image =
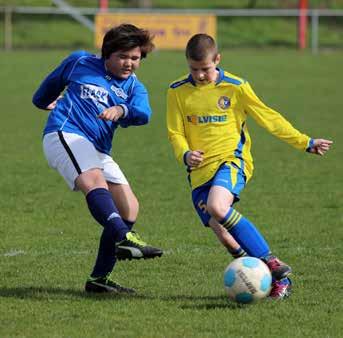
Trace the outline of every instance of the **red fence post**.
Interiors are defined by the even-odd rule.
[[[101,12],[107,12],[108,8],[108,0],[99,0],[99,8]]]
[[[307,37],[308,11],[308,0],[299,0],[299,6],[298,4],[299,9],[298,26],[298,46],[300,50],[302,50],[306,48]]]

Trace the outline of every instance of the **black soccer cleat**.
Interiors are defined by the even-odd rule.
[[[135,259],[149,259],[162,256],[163,252],[161,249],[153,247],[148,245],[140,239],[139,235],[136,232],[132,231],[126,234],[126,238],[116,244],[116,256],[118,260]]]
[[[105,293],[126,294],[135,294],[136,292],[134,289],[121,286],[121,285],[113,281],[107,276],[103,277],[95,278],[90,277],[86,282],[85,287],[85,291],[89,293]]]

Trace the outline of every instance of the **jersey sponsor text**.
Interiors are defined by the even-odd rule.
[[[227,121],[228,116],[226,115],[212,115],[204,116],[192,115],[188,115],[187,117],[187,121],[195,125],[197,124],[216,123],[222,123]]]
[[[88,84],[84,84],[82,85],[81,86],[81,98],[84,99],[90,99],[98,101],[107,104],[108,102],[108,91],[104,88]]]

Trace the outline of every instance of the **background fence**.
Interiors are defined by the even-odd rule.
[[[94,47],[93,23],[94,17],[98,12],[98,8],[74,8],[75,12],[90,23],[81,25],[78,21],[63,9],[51,7],[16,7],[2,6],[0,10],[2,17],[0,24],[0,43],[6,51],[15,48],[90,48]],[[216,15],[218,19],[218,41],[221,48],[234,47],[282,47],[297,48],[297,21],[301,11],[294,9],[176,9],[109,8],[109,12],[131,13],[136,12],[143,14],[154,13],[177,13],[182,14],[189,13],[202,14],[207,13]],[[308,43],[313,53],[317,53],[320,48],[326,48],[343,49],[343,10],[310,9],[306,12],[310,21]]]

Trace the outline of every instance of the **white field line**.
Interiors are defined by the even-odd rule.
[[[21,250],[10,250],[10,251],[3,254],[3,256],[10,257],[12,257],[20,255],[24,255],[26,254],[25,251]]]

